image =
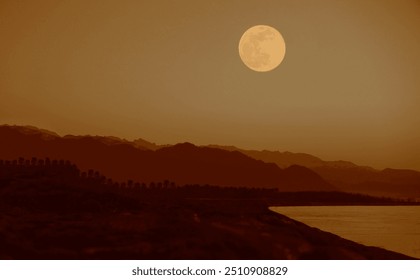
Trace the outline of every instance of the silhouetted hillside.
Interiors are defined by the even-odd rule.
[[[86,136],[66,136],[62,137],[54,136],[45,137],[46,133],[33,129],[28,133],[26,128],[15,126],[1,126],[0,131],[0,137],[2,141],[0,145],[0,157],[7,159],[13,159],[18,157],[61,158],[66,158],[77,164],[83,170],[93,167],[102,173],[117,180],[130,179],[147,183],[166,180],[175,181],[181,184],[208,184],[224,186],[237,186],[279,188],[284,191],[323,190],[335,190],[332,186],[324,181],[319,175],[306,168],[288,168],[283,170],[274,164],[253,159],[240,153],[205,147],[198,147],[187,143],[159,149],[155,151],[138,149],[126,141],[116,138],[110,138]]]
[[[412,170],[390,169],[385,169],[381,171],[372,169],[367,169],[358,167],[350,168],[317,167],[312,169],[341,190],[349,192],[359,192],[368,194],[406,198],[415,198],[420,199],[420,172]]]
[[[346,161],[325,161],[309,154],[299,153],[268,151],[245,150],[232,146],[221,146],[213,145],[210,147],[215,147],[232,151],[238,151],[251,157],[266,162],[271,162],[276,164],[280,167],[285,168],[294,165],[304,166],[314,171],[331,184],[343,191],[352,192],[358,192],[375,195],[402,197],[420,198],[420,172],[412,170],[388,169],[381,171],[365,166],[359,166],[353,163]]]
[[[420,199],[420,172],[409,170],[387,169],[381,171],[344,161],[324,161],[311,155],[299,153],[243,150],[232,146],[227,147],[223,146],[199,147],[190,144],[166,145],[157,145],[141,139],[130,141],[114,137],[88,136],[59,136],[55,133],[30,127],[12,126],[0,126],[0,157],[12,159],[22,156],[29,157],[41,157],[69,158],[84,170],[94,167],[109,176],[121,180],[130,179],[147,182],[169,180],[187,184],[210,184],[228,186],[279,187],[284,190],[328,190],[335,189],[350,192],[358,192],[373,195]],[[295,169],[294,165],[307,167]]]
[[[346,161],[325,161],[319,158],[309,154],[303,153],[299,153],[272,151],[264,150],[262,151],[241,149],[237,147],[231,146],[209,145],[209,147],[217,148],[232,151],[238,151],[253,158],[261,160],[265,162],[271,162],[275,163],[282,168],[286,168],[292,165],[297,165],[304,166],[308,168],[312,168],[324,166],[329,167],[346,168],[359,167],[353,163]],[[366,167],[361,168],[371,169],[372,168]]]
[[[154,143],[146,141],[146,140],[139,138],[133,141],[132,140],[132,145],[140,149],[145,149],[152,150],[154,151],[164,147],[168,147],[171,145],[158,145]]]

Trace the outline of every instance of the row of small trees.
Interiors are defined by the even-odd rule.
[[[128,180],[124,182],[115,182],[111,179],[103,175],[98,171],[91,169],[87,171],[80,172],[76,165],[71,163],[69,160],[51,160],[50,158],[40,159],[33,157],[31,160],[21,157],[16,160],[0,160],[0,168],[5,172],[0,172],[0,174],[5,173],[9,174],[17,171],[20,174],[25,173],[29,173],[32,171],[39,171],[48,173],[56,177],[60,177],[63,181],[67,180],[71,181],[78,180],[89,183],[111,186],[119,188],[142,189],[152,188],[155,189],[162,189],[175,188],[178,186],[173,182],[166,180],[159,182],[152,182],[148,183],[136,182],[132,180]]]
[[[44,159],[39,159],[35,157],[29,160],[22,157],[18,158],[20,159],[14,160],[0,160],[0,166],[70,166],[72,165],[70,161],[68,160],[52,160],[48,157]]]

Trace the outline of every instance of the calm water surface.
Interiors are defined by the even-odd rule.
[[[342,237],[365,245],[381,247],[390,250],[403,253],[413,257],[420,258],[420,206],[308,206],[300,207],[272,207],[269,209],[284,215],[313,227],[336,234]]]

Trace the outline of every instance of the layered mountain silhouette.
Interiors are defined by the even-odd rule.
[[[277,188],[282,191],[330,191],[336,189],[328,183],[313,171],[305,167],[294,165],[282,169],[273,163],[267,163],[252,158],[237,151],[230,151],[208,147],[198,147],[188,143],[179,144],[152,150],[139,145],[139,141],[133,142],[113,137],[85,136],[67,136],[61,137],[54,133],[32,127],[12,126],[0,126],[0,158],[13,160],[19,157],[28,158],[59,158],[72,161],[83,170],[94,168],[108,177],[121,181],[129,179],[146,183],[168,180],[182,185],[187,184],[204,184],[224,186],[235,186],[273,188]]]
[[[253,158],[268,162],[272,162],[282,168],[286,168],[292,165],[300,165],[311,169],[331,184],[343,191],[362,193],[373,195],[398,197],[403,198],[420,198],[420,172],[414,170],[394,169],[387,168],[383,170],[379,170],[366,166],[360,166],[348,161],[325,161],[315,156],[303,153],[295,153],[287,152],[246,150],[231,146],[225,146],[211,145],[211,147],[233,151],[238,151]]]
[[[183,184],[205,184],[225,186],[269,187],[287,191],[332,190],[402,198],[420,198],[420,172],[412,170],[390,169],[379,170],[365,166],[360,166],[348,161],[325,161],[309,154],[287,152],[246,150],[231,146],[220,146],[214,145],[198,147],[189,143],[173,145],[158,145],[142,139],[131,141],[115,137],[89,136],[73,136],[69,135],[62,137],[53,132],[28,126],[7,126],[0,126],[0,158],[13,160],[18,157],[59,158],[68,159],[75,163],[83,170],[94,168],[109,177],[119,180],[130,179],[147,183],[168,180]]]

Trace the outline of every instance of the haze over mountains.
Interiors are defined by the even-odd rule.
[[[129,179],[147,183],[167,180],[176,182],[178,184],[206,184],[224,186],[234,186],[276,188],[286,191],[321,190],[335,190],[335,188],[325,181],[319,175],[307,168],[298,166],[291,166],[285,169],[280,168],[274,164],[256,160],[236,151],[228,151],[206,147],[197,147],[191,144],[187,143],[161,148],[155,151],[143,147],[139,148],[135,143],[113,137],[69,136],[60,137],[53,133],[30,127],[8,126],[1,126],[0,131],[0,158],[11,160],[21,157],[27,158],[29,157],[63,159],[69,160],[76,164],[83,170],[94,169],[115,180],[125,181]]]
[[[238,148],[213,145],[198,147],[188,143],[161,146],[141,139],[130,141],[114,137],[88,136],[60,136],[53,132],[26,126],[0,126],[0,158],[12,160],[22,157],[50,158],[71,160],[83,170],[94,169],[116,180],[125,180],[130,179],[147,183],[168,180],[174,181],[179,184],[205,184],[225,186],[237,186],[275,188],[284,191],[299,191],[314,190],[318,191],[337,190],[387,196],[410,198],[420,198],[420,172],[409,170],[386,169],[381,171],[344,161],[325,161],[308,154],[299,153],[245,150]]]
[[[339,160],[337,161],[325,161],[310,154],[272,151],[266,151],[246,150],[231,146],[226,146],[210,145],[213,147],[233,151],[238,151],[253,158],[277,164],[279,167],[286,168],[292,165],[299,165],[307,167],[314,171],[331,184],[337,187],[342,191],[363,193],[373,195],[412,198],[420,198],[420,172],[413,170],[395,169],[387,168],[383,170],[378,170],[368,166],[360,166],[348,161]]]

